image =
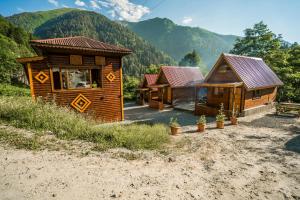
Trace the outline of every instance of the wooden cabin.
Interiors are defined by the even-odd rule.
[[[122,57],[131,53],[129,49],[124,48],[108,44],[92,39],[85,37],[80,36],[76,37],[59,38],[40,40],[31,40],[31,46],[39,56],[28,58],[21,58],[17,61],[22,63],[25,69],[30,85],[31,94],[33,98],[40,97],[47,100],[54,100],[58,105],[65,106],[69,106],[77,111],[81,113],[87,113],[103,121],[116,121],[123,120],[124,116],[123,105],[122,76]]]
[[[164,109],[164,104],[168,104],[172,106],[182,103],[189,102],[195,102],[195,85],[201,83],[204,78],[198,67],[189,67],[167,66],[162,66],[159,73],[155,84],[150,86],[150,90],[149,105],[152,108],[156,108],[160,110]],[[153,91],[157,91],[157,94],[154,98],[152,94]]]
[[[223,103],[226,114],[230,115],[234,110],[243,116],[263,111],[271,108],[276,98],[277,88],[284,84],[277,76],[266,64],[261,58],[250,57],[227,54],[222,54],[214,66],[206,77],[203,83],[196,85],[196,93],[195,114],[202,115],[215,116],[218,112],[221,103]]]
[[[158,75],[159,74],[144,74],[143,80],[142,81],[137,90],[137,104],[142,105],[146,104],[144,103],[147,102],[148,102],[149,96],[150,86],[154,85],[156,82]],[[152,97],[153,97],[157,96],[157,92],[154,89],[152,92]]]

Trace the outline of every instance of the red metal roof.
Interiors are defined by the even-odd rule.
[[[113,45],[102,42],[89,38],[82,36],[75,36],[77,37],[56,38],[50,39],[36,40],[32,40],[30,41],[31,45],[39,47],[45,47],[73,49],[86,50],[97,51],[115,53],[125,54],[129,54],[132,52],[129,49]]]
[[[283,85],[282,81],[278,78],[276,74],[271,70],[261,58],[251,57],[242,56],[230,54],[223,54],[225,60],[233,69],[239,77],[244,83],[247,89],[251,89],[267,87],[278,86]]]
[[[147,86],[149,86],[155,84],[158,76],[158,74],[144,74],[144,78],[145,78],[147,82]]]
[[[204,79],[204,78],[198,67],[187,67],[167,66],[162,66],[161,69],[161,73],[163,73],[171,87],[183,87],[192,86],[198,83],[201,83]]]

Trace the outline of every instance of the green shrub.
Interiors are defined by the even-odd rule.
[[[0,120],[19,128],[23,128],[38,131],[52,131],[58,138],[70,140],[78,139],[96,143],[96,149],[104,150],[105,149],[119,147],[124,147],[130,149],[155,149],[159,148],[164,144],[169,140],[168,131],[164,125],[140,125],[136,124],[126,125],[107,125],[105,124],[97,125],[96,121],[92,120],[89,116],[85,116],[74,111],[66,107],[60,107],[52,103],[46,103],[42,101],[33,102],[30,97],[6,97],[2,96],[0,99]]]
[[[0,84],[0,95],[5,96],[30,96],[30,92],[29,88],[19,87],[8,84]]]

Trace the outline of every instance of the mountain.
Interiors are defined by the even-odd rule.
[[[190,52],[194,49],[200,54],[203,59],[204,63],[209,67],[211,67],[222,52],[229,52],[232,48],[238,36],[228,35],[223,35],[212,32],[201,28],[195,27],[181,26],[176,24],[170,20],[166,18],[154,18],[148,20],[137,22],[120,22],[124,25],[143,38],[148,41],[156,47],[173,57],[176,61],[180,61],[186,54]]]
[[[130,75],[138,76],[143,73],[150,64],[162,64],[171,65],[176,63],[170,56],[159,50],[130,30],[122,25],[116,22],[110,20],[106,17],[96,12],[73,9],[60,9],[56,10],[52,10],[32,13],[23,13],[6,18],[13,24],[31,30],[34,36],[40,38],[45,38],[64,37],[81,35],[99,40],[105,42],[126,47],[132,50],[133,54],[125,57],[123,61],[124,73]],[[27,20],[28,25],[24,24]]]

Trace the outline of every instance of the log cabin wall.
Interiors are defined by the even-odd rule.
[[[225,83],[236,82],[240,82],[237,76],[236,75],[230,67],[226,67],[226,70],[220,68],[226,65],[226,64],[227,63],[223,62],[218,65],[210,76],[210,77],[207,81],[207,82],[212,83]]]
[[[228,88],[222,88],[224,89],[209,87],[207,91],[207,105],[209,106],[216,107],[218,108],[222,102],[224,106],[225,111],[229,109],[229,105],[230,89]],[[215,90],[218,90],[218,95],[215,94]],[[223,91],[221,95],[221,90]]]
[[[52,90],[51,80],[50,67],[55,66],[60,66],[69,65],[69,55],[50,54],[45,61],[31,63],[33,86],[34,93],[35,97],[42,96],[40,97],[48,98],[49,97],[54,98],[58,105],[65,106],[70,106],[71,102],[80,94],[84,95],[91,103],[87,109],[83,112],[90,114],[94,116],[98,119],[104,121],[118,121],[122,120],[122,112],[121,79],[121,57],[106,57],[106,65],[102,69],[102,88],[68,89],[70,90]],[[95,66],[95,56],[83,56],[82,58],[84,66]],[[35,77],[41,71],[45,73],[49,77],[44,83],[40,83]],[[111,72],[115,75],[115,79],[113,81],[109,81],[106,77]]]
[[[245,109],[253,108],[258,106],[270,103],[275,101],[277,92],[277,87],[272,87],[274,88],[261,89],[260,92],[260,97],[255,97],[254,95],[254,91],[245,91],[244,108]]]

